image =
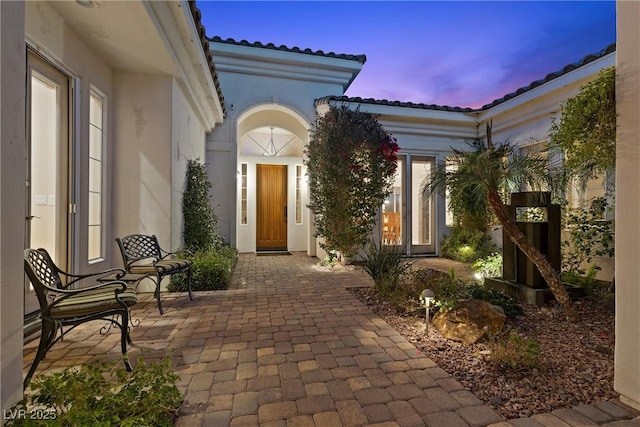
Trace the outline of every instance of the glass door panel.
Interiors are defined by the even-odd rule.
[[[424,190],[429,184],[435,164],[435,159],[431,157],[411,157],[411,214],[411,254],[431,253],[435,252],[435,214],[433,197],[424,198],[423,194]]]
[[[29,52],[28,59],[29,65],[28,69],[29,130],[28,160],[27,169],[26,246],[33,248],[44,248],[51,254],[53,261],[62,268],[68,270],[68,222],[67,211],[68,203],[69,97],[69,78],[56,68],[33,53]],[[25,286],[25,315],[40,308],[30,283],[26,281]]]
[[[383,245],[401,245],[404,240],[403,234],[403,225],[405,213],[404,205],[405,206],[403,190],[404,172],[405,161],[399,158],[393,186],[392,192],[383,203],[382,210],[381,232]]]

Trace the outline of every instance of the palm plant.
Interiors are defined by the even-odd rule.
[[[493,214],[503,227],[504,231],[514,243],[537,267],[556,299],[561,305],[569,318],[575,319],[575,312],[570,298],[562,283],[560,276],[547,259],[519,229],[503,200],[502,194],[518,190],[525,186],[534,191],[553,189],[554,182],[550,179],[548,160],[538,155],[520,155],[510,141],[494,143],[491,136],[491,124],[488,122],[486,129],[486,142],[479,140],[473,142],[474,151],[462,151],[454,149],[450,160],[459,166],[454,170],[447,170],[443,163],[436,168],[431,184],[425,187],[425,196],[429,197],[436,191],[443,192],[445,188],[457,186],[479,198],[485,197]]]

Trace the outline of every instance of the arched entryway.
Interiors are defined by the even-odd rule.
[[[271,103],[252,107],[239,116],[237,123],[238,175],[237,213],[236,225],[237,245],[240,252],[269,251],[307,251],[309,246],[309,232],[308,195],[303,161],[304,147],[308,141],[309,123],[299,114],[291,108]]]

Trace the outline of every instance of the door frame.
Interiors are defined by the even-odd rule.
[[[66,124],[60,124],[63,131],[61,140],[58,147],[65,157],[61,165],[56,165],[56,174],[60,175],[61,170],[66,173],[66,182],[61,183],[64,193],[64,201],[56,195],[56,202],[59,215],[64,217],[64,226],[62,226],[62,219],[58,220],[58,225],[66,236],[58,245],[57,251],[62,255],[62,261],[57,261],[58,265],[67,271],[74,271],[77,255],[76,228],[75,201],[77,177],[76,158],[76,132],[79,125],[76,114],[78,79],[64,67],[49,57],[27,43],[27,60],[26,75],[27,95],[26,121],[26,163],[25,190],[27,194],[25,210],[26,214],[25,223],[25,248],[31,245],[30,221],[31,209],[31,180],[32,164],[31,160],[32,148],[31,140],[32,132],[32,95],[31,80],[34,71],[43,76],[55,82],[51,75],[57,74],[58,80],[65,79],[67,88],[66,101]],[[25,315],[33,312],[32,303],[27,310],[27,303],[25,299]],[[25,281],[25,297],[27,292],[28,281]]]

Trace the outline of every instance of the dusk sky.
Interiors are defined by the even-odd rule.
[[[598,52],[616,40],[615,1],[538,1],[446,2],[426,1],[396,2],[362,1],[357,2],[309,1],[290,2],[208,1],[198,0],[196,4],[202,10],[202,21],[209,37],[217,36],[235,39],[348,54],[366,54],[367,61],[347,92],[347,96],[477,108],[581,59],[588,54]]]

